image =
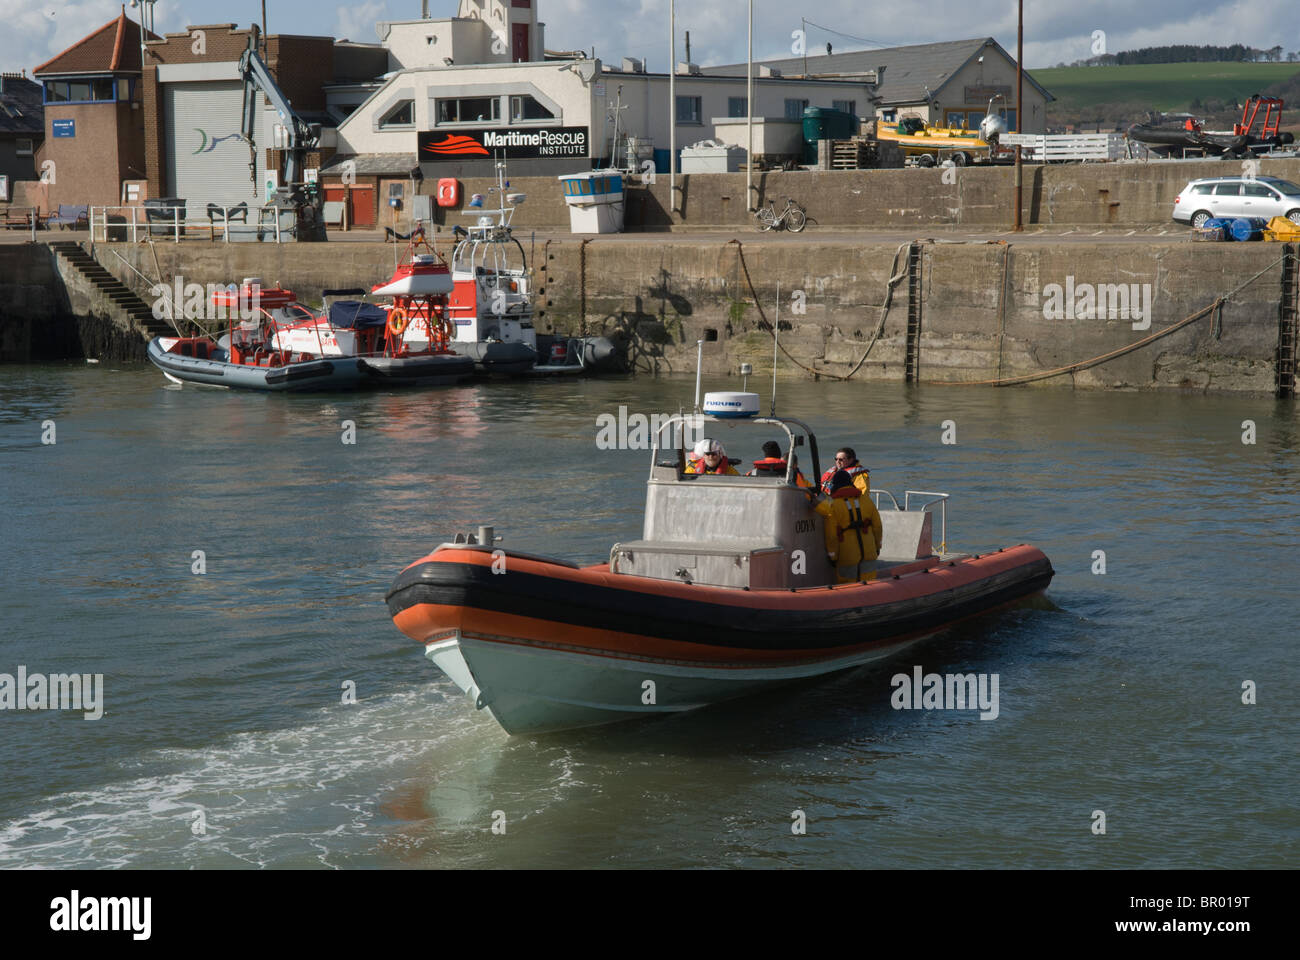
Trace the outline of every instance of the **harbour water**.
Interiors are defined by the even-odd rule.
[[[168,387],[153,368],[97,366],[0,367],[0,672],[103,674],[103,717],[92,721],[73,711],[0,710],[0,867],[1199,867],[1291,867],[1300,831],[1296,805],[1295,527],[1300,511],[1296,406],[1266,397],[782,383],[779,408],[814,425],[824,452],[849,442],[871,468],[874,488],[950,491],[949,548],[972,552],[1027,541],[1044,549],[1058,572],[1045,599],[965,623],[890,662],[685,715],[530,739],[507,737],[390,624],[382,597],[395,572],[459,530],[492,522],[510,547],[593,563],[639,532],[648,452],[597,450],[598,414],[674,412],[694,391],[686,379],[486,384],[410,393],[291,397]],[[998,675],[997,719],[969,710],[894,710],[891,676],[923,672]]]

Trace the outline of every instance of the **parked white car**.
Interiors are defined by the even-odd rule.
[[[1189,182],[1175,199],[1173,217],[1175,221],[1199,227],[1212,218],[1256,217],[1266,219],[1283,216],[1300,225],[1300,186],[1280,178],[1261,176],[1256,178],[1230,177],[1200,179]]]

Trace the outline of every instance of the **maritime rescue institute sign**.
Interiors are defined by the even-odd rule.
[[[499,128],[443,130],[419,133],[419,157],[421,162],[462,161],[498,157],[506,159],[583,158],[588,157],[589,137],[587,127],[535,127],[531,128]]]

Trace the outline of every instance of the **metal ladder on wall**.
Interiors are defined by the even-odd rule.
[[[909,246],[907,264],[908,288],[908,311],[905,353],[905,382],[912,383],[919,380],[919,367],[920,337],[922,318],[922,274],[923,256],[921,244],[913,243]]]
[[[1285,244],[1279,310],[1278,342],[1275,369],[1275,392],[1278,399],[1292,399],[1295,395],[1296,357],[1298,314],[1300,310],[1300,261],[1297,257],[1297,247],[1293,244]]]

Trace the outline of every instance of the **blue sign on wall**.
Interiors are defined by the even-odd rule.
[[[53,138],[75,138],[75,119],[56,119],[52,121]]]

